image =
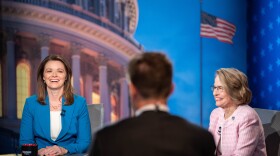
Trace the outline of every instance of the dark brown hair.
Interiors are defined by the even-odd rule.
[[[64,65],[66,72],[66,79],[64,83],[64,91],[62,96],[65,98],[65,104],[67,105],[71,105],[74,101],[73,91],[74,91],[72,86],[71,84],[72,70],[69,63],[62,57],[58,55],[49,55],[41,62],[38,68],[37,75],[37,86],[38,96],[37,100],[42,104],[45,104],[45,98],[47,95],[46,84],[44,83],[43,76],[46,63],[50,61],[60,61]]]
[[[172,88],[172,65],[171,63],[164,54],[160,53],[151,52],[147,52],[139,55],[133,58],[130,62],[128,66],[128,72],[131,83],[135,86],[143,98],[147,99],[150,98],[166,98],[169,96],[171,88]]]
[[[216,76],[218,76],[225,89],[225,90],[231,97],[234,101],[238,101],[238,104],[248,104],[251,102],[252,96],[251,90],[249,89],[247,77],[245,74],[238,70],[234,68],[220,68],[220,69],[216,71]]]

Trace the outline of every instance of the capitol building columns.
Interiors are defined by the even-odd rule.
[[[74,89],[74,93],[82,96],[86,98],[87,104],[103,104],[104,124],[108,124],[127,117],[131,115],[128,87],[128,83],[125,77],[125,67],[131,58],[135,55],[143,52],[140,44],[134,39],[133,35],[136,29],[138,22],[138,7],[137,0],[57,0],[51,1],[19,0],[3,0],[1,2],[2,18],[2,24],[0,37],[3,42],[0,64],[2,78],[0,81],[1,89],[0,96],[0,110],[2,114],[0,122],[0,127],[5,127],[13,128],[19,125],[24,104],[26,98],[37,93],[36,78],[37,80],[37,69],[41,61],[51,54],[60,55],[71,63],[72,75],[71,82]],[[15,126],[5,123],[7,118],[7,122],[13,121],[17,122]]]
[[[74,42],[71,43],[72,60],[72,65],[73,81],[73,85],[75,93],[79,95],[81,94],[80,85],[80,74],[81,76],[80,67],[80,61],[81,57],[80,56],[81,44]]]
[[[99,13],[101,17],[105,17],[106,15],[106,1],[104,0],[100,0],[100,12]]]
[[[92,98],[93,86],[93,79],[92,75],[88,74],[86,74],[85,77],[85,86],[84,84],[85,88],[85,97],[88,105],[89,104],[93,104]]]
[[[41,61],[45,59],[49,54],[49,49],[50,35],[45,33],[41,33],[40,35],[39,33],[39,42],[41,46],[41,52],[40,50],[41,54]]]
[[[129,98],[128,85],[128,81],[125,74],[126,73],[125,68],[123,68],[122,75],[122,76],[119,81],[120,83],[120,118],[123,119],[129,117],[130,113],[129,99],[128,96]]]
[[[6,89],[7,98],[5,103],[6,110],[5,112],[7,120],[8,119],[15,119],[17,118],[16,97],[16,70],[15,49],[15,45],[14,38],[16,31],[15,29],[11,28],[10,27],[7,31],[7,37],[8,35],[7,42],[7,52],[6,69],[7,73],[5,85],[7,86]]]
[[[111,119],[111,107],[110,100],[108,83],[107,76],[107,58],[105,56],[101,54],[98,59],[99,61],[99,87],[100,103],[103,104],[104,110],[104,123],[110,123]]]

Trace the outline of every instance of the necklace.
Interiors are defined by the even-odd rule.
[[[51,109],[52,110],[56,110],[54,111],[58,110],[61,110],[61,104],[57,104],[59,105],[50,105]]]

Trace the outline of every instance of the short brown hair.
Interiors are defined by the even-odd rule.
[[[250,89],[249,89],[247,77],[244,73],[234,68],[220,68],[220,69],[216,71],[216,76],[218,76],[221,82],[224,86],[225,90],[231,97],[234,101],[238,101],[239,103],[237,104],[249,104],[251,101],[252,97],[252,93]]]
[[[71,84],[72,70],[68,61],[59,55],[49,55],[41,62],[38,68],[37,75],[37,83],[38,97],[37,99],[41,104],[45,104],[46,90],[46,84],[45,84],[43,79],[44,69],[47,62],[52,61],[60,61],[64,65],[66,72],[66,79],[64,83],[64,91],[63,95],[65,99],[65,103],[66,105],[70,105],[74,102],[74,98],[73,94],[74,90]]]
[[[138,55],[131,60],[128,66],[128,72],[131,83],[135,86],[143,98],[147,99],[150,98],[167,98],[169,95],[172,88],[172,65],[170,61],[168,59],[163,53],[147,52],[139,55]]]

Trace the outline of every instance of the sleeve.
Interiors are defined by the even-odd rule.
[[[258,118],[255,114],[251,113],[247,115],[239,126],[239,135],[235,151],[234,150],[234,155],[236,156],[240,156],[245,155],[249,156],[253,154],[258,143],[258,141],[260,133],[260,124]]]
[[[69,154],[78,153],[83,153],[87,152],[87,150],[90,144],[91,140],[91,129],[89,116],[87,107],[86,100],[83,98],[82,102],[80,104],[81,106],[82,104],[81,109],[79,112],[78,122],[77,133],[77,139],[75,143],[70,144],[62,146],[60,146],[66,149],[67,149]]]
[[[26,144],[35,143],[33,131],[33,116],[32,111],[30,106],[31,106],[28,100],[26,100],[23,111],[21,123],[20,130],[20,138],[19,142],[20,146],[20,148],[22,144]]]
[[[212,133],[212,135],[216,134],[214,133],[217,122],[217,114],[218,116],[216,109],[212,111],[210,115],[210,119],[208,131]]]

